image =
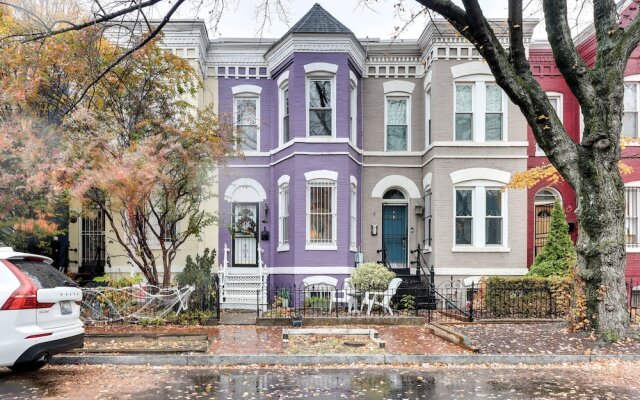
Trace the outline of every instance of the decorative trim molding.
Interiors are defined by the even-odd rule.
[[[357,86],[358,81],[357,77],[353,71],[349,70],[349,74],[350,80],[352,84],[352,85]]]
[[[432,174],[433,173],[429,172],[423,177],[423,188],[425,191],[427,187],[431,186],[432,180]]]
[[[314,63],[304,64],[304,69],[306,74],[313,73],[317,72],[324,73],[336,74],[338,69],[338,65],[336,64],[320,62],[316,62]]]
[[[297,266],[293,267],[268,267],[269,274],[283,275],[287,274],[294,275],[314,275],[323,274],[340,275],[342,274],[347,275],[351,274],[354,269],[352,266]]]
[[[277,81],[277,85],[278,87],[282,87],[283,83],[289,79],[289,70],[285,71],[278,77]]]
[[[314,170],[316,171],[311,171],[304,173],[306,181],[308,181],[318,179],[325,179],[335,181],[337,181],[338,177],[338,172],[334,171],[326,170]]]
[[[415,84],[411,82],[399,80],[395,80],[391,81],[387,81],[383,83],[383,89],[385,94],[396,92],[399,92],[411,94],[414,90]]]
[[[290,181],[290,176],[288,175],[282,175],[278,180],[277,182],[278,186],[279,187],[286,183],[288,184]]]
[[[477,75],[481,74],[483,75],[487,74],[493,76],[493,75],[487,63],[479,61],[475,61],[456,65],[451,67],[451,71],[453,79],[457,79],[463,77],[471,75]]]
[[[517,268],[510,267],[506,268],[502,267],[482,267],[478,268],[470,267],[434,267],[434,271],[436,275],[443,275],[447,276],[454,275],[454,276],[467,275],[471,276],[486,275],[501,276],[499,275],[512,276],[525,275],[529,272],[527,268]]]
[[[239,178],[234,181],[226,188],[224,197],[227,202],[248,202],[263,201],[267,199],[266,192],[261,184],[254,179],[246,178]]]
[[[250,93],[258,95],[260,95],[262,91],[262,87],[255,85],[237,85],[232,87],[232,91],[233,95],[235,95],[243,93]]]
[[[511,176],[511,172],[488,168],[469,168],[449,173],[453,184],[456,184],[468,181],[477,180],[482,180],[499,182],[505,184],[509,183]]]
[[[350,178],[350,182],[351,184],[356,186],[357,188],[358,183],[357,178],[356,180],[355,176],[351,175]]]
[[[401,175],[388,175],[380,180],[374,187],[370,196],[376,198],[381,198],[387,190],[394,187],[398,187],[403,189],[406,191],[410,198],[419,199],[421,198],[421,193],[417,186],[413,181],[406,177]]]

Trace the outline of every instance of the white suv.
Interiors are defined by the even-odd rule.
[[[74,348],[83,348],[84,336],[84,327],[79,318],[82,292],[72,280],[50,265],[52,260],[46,257],[16,252],[8,247],[0,247],[0,366],[5,366],[15,371],[34,371],[48,363],[52,355]]]

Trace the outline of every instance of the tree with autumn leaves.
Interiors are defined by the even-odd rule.
[[[132,263],[138,267],[150,284],[168,286],[171,278],[171,267],[178,250],[188,238],[199,235],[205,227],[215,222],[215,215],[202,209],[203,202],[214,193],[208,191],[215,179],[211,171],[234,152],[235,136],[232,127],[221,124],[211,108],[199,109],[190,104],[201,84],[198,76],[188,62],[161,49],[155,40],[114,67],[78,102],[76,90],[81,90],[120,55],[122,50],[105,40],[99,27],[59,36],[46,42],[44,48],[33,42],[11,44],[14,58],[3,57],[2,76],[12,89],[2,99],[10,117],[3,121],[0,142],[4,150],[0,164],[8,171],[7,159],[26,164],[25,155],[20,153],[24,146],[41,146],[56,154],[47,160],[39,159],[48,153],[28,152],[38,161],[25,168],[18,180],[27,188],[38,191],[47,199],[63,194],[69,194],[80,201],[85,211],[101,209],[108,223],[108,239],[119,243]],[[1,192],[16,182],[10,178],[3,178]],[[25,196],[15,196],[27,209],[31,206]],[[12,17],[5,14],[2,23],[9,25]],[[14,233],[21,226],[13,224]],[[24,138],[17,144],[14,137]],[[20,126],[12,128],[10,121]]]

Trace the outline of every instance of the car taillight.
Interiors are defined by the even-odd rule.
[[[20,270],[9,262],[5,261],[4,263],[19,281],[20,285],[11,295],[0,309],[1,310],[16,310],[29,309],[48,308],[52,307],[54,303],[39,303],[37,300],[37,288],[33,282]]]

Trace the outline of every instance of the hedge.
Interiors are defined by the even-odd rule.
[[[485,318],[547,318],[564,317],[570,314],[573,289],[573,280],[567,277],[555,277],[545,278],[526,276],[524,277],[488,277],[482,284],[480,291],[480,297],[481,303],[478,312],[483,312]]]

